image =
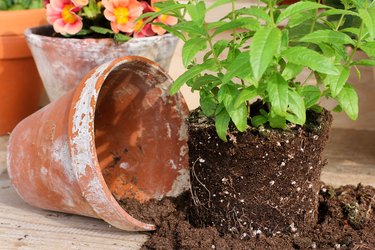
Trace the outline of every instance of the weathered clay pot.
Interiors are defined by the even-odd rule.
[[[74,90],[25,119],[15,128],[10,137],[8,152],[8,172],[13,185],[20,196],[31,205],[41,208],[101,218],[116,227],[125,230],[153,230],[154,226],[136,220],[120,207],[115,198],[134,198],[142,202],[152,198],[160,199],[165,196],[176,196],[188,188],[189,181],[187,153],[187,128],[185,120],[189,111],[181,95],[169,96],[168,91],[172,79],[155,64],[141,57],[125,57],[104,64],[89,73]]]
[[[23,34],[25,28],[46,23],[45,16],[45,10],[41,9],[35,10],[5,11],[0,11],[0,135],[6,134],[12,131],[18,122],[38,109],[39,100],[42,92],[42,84],[30,51]]]
[[[52,101],[57,99],[75,87],[86,74],[93,68],[101,64],[122,56],[130,56],[128,55],[142,56],[156,62],[167,71],[178,40],[179,39],[169,34],[161,36],[157,36],[133,39],[128,42],[122,43],[115,43],[113,39],[94,39],[90,38],[86,39],[78,39],[70,38],[52,37],[53,33],[52,26],[42,26],[40,27],[32,28],[25,31],[25,35],[35,60],[45,88],[49,98]]]

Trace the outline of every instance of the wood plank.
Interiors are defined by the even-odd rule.
[[[109,226],[106,222],[97,219],[43,210],[32,207],[22,201],[11,186],[8,176],[5,173],[0,176],[0,249],[36,249],[40,250],[61,249],[135,249],[139,249],[148,236],[142,233],[125,232]]]

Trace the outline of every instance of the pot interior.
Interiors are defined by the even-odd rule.
[[[96,108],[94,124],[97,156],[102,173],[108,187],[116,199],[134,198],[140,201],[145,201],[151,198],[161,199],[165,195],[169,196],[176,187],[175,181],[181,173],[181,170],[187,168],[187,152],[183,152],[187,147],[185,138],[181,138],[181,133],[186,127],[183,120],[180,100],[176,96],[170,97],[167,93],[171,80],[164,72],[160,71],[157,67],[135,61],[120,65],[108,75],[100,90]]]

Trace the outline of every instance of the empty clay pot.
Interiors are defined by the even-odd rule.
[[[149,60],[139,57],[125,57],[104,64],[89,73],[75,89],[22,121],[11,133],[8,150],[8,172],[13,185],[20,196],[29,204],[40,208],[101,218],[117,228],[128,230],[151,230],[155,227],[135,219],[122,209],[115,198],[134,198],[142,202],[152,198],[160,199],[165,196],[176,196],[187,189],[189,184],[187,138],[187,128],[185,121],[188,114],[188,109],[181,95],[169,96],[168,91],[172,80],[163,70]]]
[[[116,43],[112,38],[96,39],[92,38],[80,39],[73,38],[53,37],[53,31],[52,26],[41,26],[25,30],[25,34],[29,46],[31,50],[43,83],[49,98],[52,101],[57,99],[75,87],[86,74],[92,69],[97,66],[122,56],[142,56],[156,62],[164,69],[168,70],[178,39],[170,34],[165,35],[140,38],[134,38],[127,42],[121,43]]]

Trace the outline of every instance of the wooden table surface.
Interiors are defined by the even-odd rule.
[[[148,236],[143,233],[130,233],[111,227],[105,222],[97,219],[42,210],[30,206],[21,200],[11,185],[5,170],[5,152],[7,137],[0,137],[0,181],[0,249],[36,249],[40,250],[63,249],[139,249]],[[367,185],[375,185],[375,131],[361,131],[346,129],[334,129],[328,146],[325,152],[329,162],[322,174],[322,181],[336,186],[346,184],[356,184],[360,182]]]

